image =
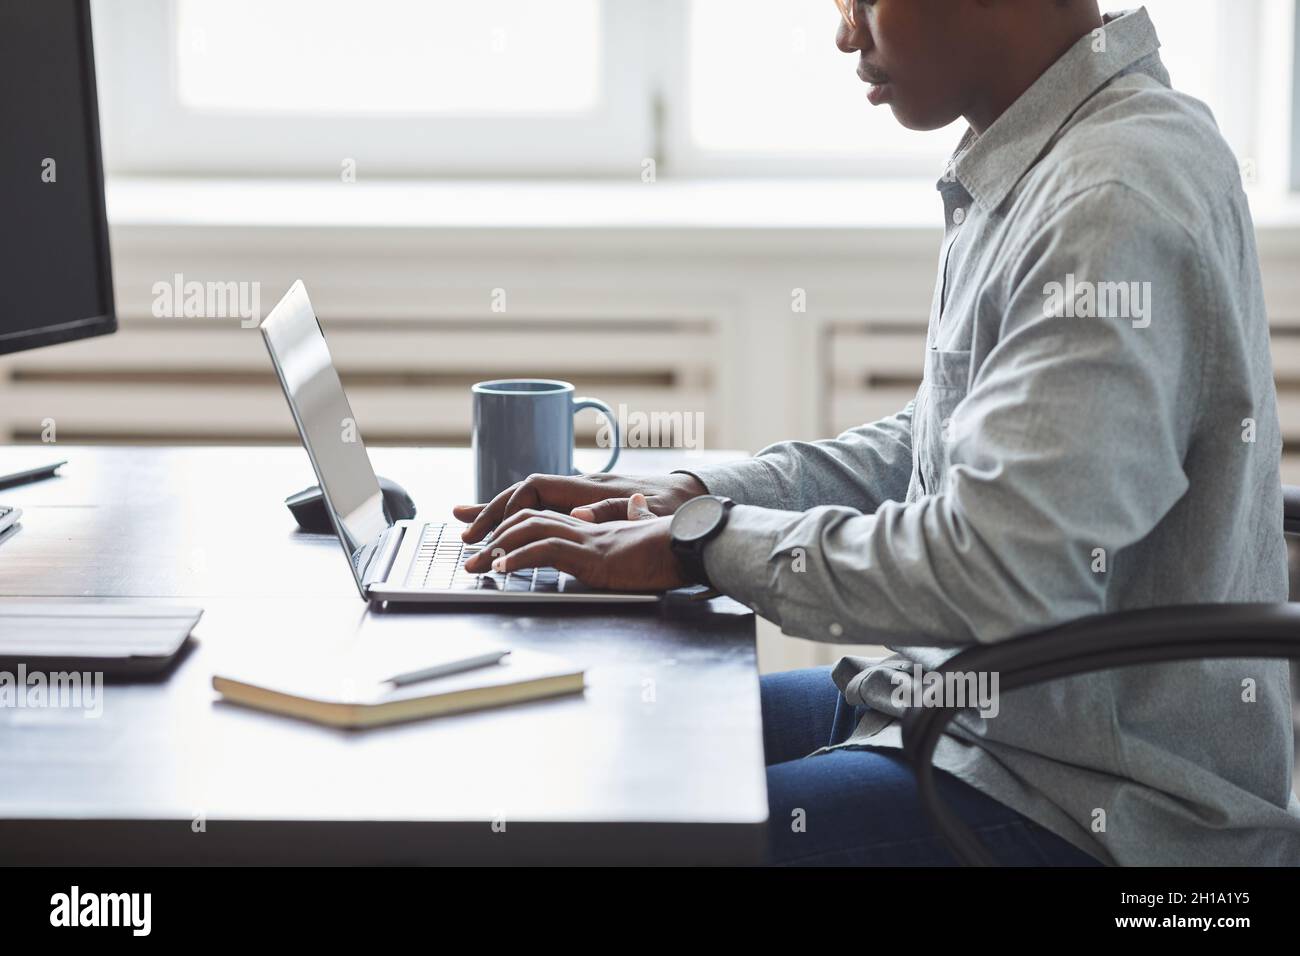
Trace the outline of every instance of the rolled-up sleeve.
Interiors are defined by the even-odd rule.
[[[704,550],[707,573],[719,589],[751,605],[791,635],[823,640],[918,646],[993,641],[1105,610],[1105,576],[1097,567],[1147,535],[1189,487],[1182,465],[1203,379],[1204,317],[1214,314],[1195,240],[1142,196],[1117,183],[1074,196],[1054,213],[998,278],[1001,317],[998,338],[945,429],[947,475],[941,491],[907,502],[885,499],[871,514],[826,498],[811,502],[781,481],[808,469],[811,488],[850,488],[849,464],[835,455],[780,457],[781,467],[751,473],[776,476],[758,497],[767,504],[775,493],[787,495],[783,510],[738,505],[723,533]],[[1049,315],[1047,290],[1069,276],[1090,282],[1146,282],[1150,325],[1124,318],[1072,318]]]

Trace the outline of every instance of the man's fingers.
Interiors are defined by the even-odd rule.
[[[479,512],[473,519],[471,524],[462,534],[462,540],[471,543],[481,540],[499,521],[507,503],[518,486],[513,485],[497,495],[488,503],[480,508]]]
[[[558,538],[544,538],[525,545],[499,558],[494,562],[493,570],[508,573],[516,570],[540,567],[552,567],[570,574],[587,583],[586,573],[590,565],[591,553],[581,545],[569,540]]]
[[[553,499],[557,482],[565,480],[560,476],[536,474],[530,476],[516,486],[505,506],[503,514],[497,520],[502,520],[523,509],[531,508],[546,507],[548,502]]]
[[[585,523],[566,515],[553,511],[528,508],[509,515],[499,523],[493,532],[492,540],[494,544],[507,531],[522,522],[533,519],[544,519],[559,522],[576,527],[583,527]]]
[[[571,523],[559,515],[535,515],[514,523],[508,528],[499,528],[489,543],[491,551],[503,550],[507,553],[528,543],[546,537],[555,537],[573,541],[583,541],[585,532],[581,523],[575,522]]]
[[[657,517],[650,509],[645,496],[639,492],[633,494],[628,500],[626,519],[634,521],[639,520],[653,519]]]
[[[597,523],[611,521],[627,520],[629,499],[625,497],[618,497],[605,499],[595,503],[573,509],[570,513],[572,517],[588,522]]]
[[[529,543],[544,538],[553,537],[576,541],[582,540],[581,524],[577,522],[570,523],[561,516],[529,514],[526,518],[512,523],[509,527],[501,526],[494,534],[488,546],[471,557],[464,564],[465,569],[471,573],[486,573],[497,559]]]
[[[585,500],[592,490],[592,486],[610,480],[611,476],[571,476],[535,474],[503,491],[486,504],[456,506],[453,513],[461,520],[472,522],[462,536],[465,541],[472,543],[483,539],[489,532],[511,516],[525,509],[562,509]],[[593,505],[579,504],[570,513],[573,517],[590,522],[626,520],[627,498],[620,497],[606,499]]]
[[[463,535],[463,540],[471,543],[479,540],[506,518],[526,508],[544,507],[548,501],[562,493],[562,483],[571,480],[563,476],[534,474],[502,491],[485,506],[459,506],[463,508],[480,507],[480,511],[473,517],[471,526]]]

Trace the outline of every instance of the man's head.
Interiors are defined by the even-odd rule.
[[[914,130],[938,129],[964,115],[980,132],[1076,41],[1101,23],[1096,0],[836,0],[844,16],[835,41],[842,52],[859,54],[858,77],[872,85],[868,95],[873,105],[889,104],[900,123]]]

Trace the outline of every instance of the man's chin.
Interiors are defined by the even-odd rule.
[[[897,122],[906,129],[917,132],[928,132],[944,128],[954,121],[958,117],[945,114],[937,114],[931,111],[918,110],[909,106],[905,100],[896,99],[888,104]]]

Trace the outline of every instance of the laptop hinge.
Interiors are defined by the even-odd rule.
[[[386,529],[372,545],[365,566],[362,578],[363,589],[368,589],[373,583],[385,581],[395,560],[406,529],[406,525],[398,524]]]

